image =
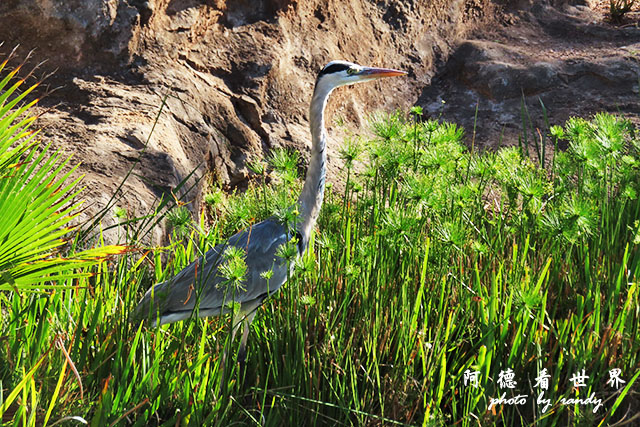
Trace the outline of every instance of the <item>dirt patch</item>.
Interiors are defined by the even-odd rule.
[[[571,116],[588,116],[601,111],[620,114],[637,123],[640,111],[640,96],[638,89],[640,74],[640,12],[635,10],[627,15],[623,24],[612,24],[607,14],[608,10],[602,0],[585,6],[566,6],[561,9],[543,5],[535,5],[525,10],[506,10],[500,15],[496,25],[475,33],[474,37],[461,42],[446,64],[420,96],[418,103],[431,115],[464,125],[469,141],[473,138],[474,122],[476,127],[475,144],[481,147],[493,147],[517,144],[522,132],[522,113],[529,116],[535,129],[546,129],[542,104],[546,110],[551,125],[562,124]]]

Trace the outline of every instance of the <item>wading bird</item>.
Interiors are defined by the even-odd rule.
[[[226,242],[219,244],[178,273],[175,277],[151,287],[140,301],[133,315],[133,319],[147,319],[160,325],[183,320],[196,315],[201,317],[221,315],[230,312],[235,304],[240,305],[233,317],[231,343],[243,318],[245,325],[237,358],[242,364],[246,356],[246,344],[250,326],[258,307],[284,284],[290,272],[291,264],[275,254],[279,248],[294,239],[297,244],[297,256],[302,256],[308,247],[310,234],[315,224],[322,205],[325,185],[327,136],[324,124],[324,110],[330,93],[337,87],[386,77],[405,75],[403,71],[390,69],[366,67],[344,61],[330,61],[318,74],[310,107],[310,128],[312,139],[311,157],[304,184],[296,208],[299,212],[295,225],[291,227],[272,217],[254,225],[230,237]],[[219,270],[225,261],[225,251],[232,245],[246,253],[246,272],[242,286],[230,290]]]

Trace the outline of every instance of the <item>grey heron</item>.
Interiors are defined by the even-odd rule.
[[[327,156],[326,152],[327,136],[324,124],[324,113],[329,95],[336,87],[387,77],[405,75],[403,71],[381,68],[365,67],[349,62],[336,60],[330,62],[321,69],[317,77],[310,107],[310,129],[312,138],[311,157],[304,184],[296,206],[299,213],[293,228],[273,217],[269,218],[233,235],[226,241],[216,246],[168,280],[154,285],[146,292],[133,313],[133,319],[146,319],[161,325],[186,319],[194,315],[201,317],[221,315],[234,310],[230,302],[239,304],[239,309],[233,314],[231,342],[244,318],[244,328],[237,359],[244,363],[249,327],[259,306],[285,283],[290,272],[291,264],[276,255],[278,248],[297,238],[297,257],[302,256],[308,247],[310,234],[316,222],[322,205],[325,186]],[[246,273],[242,286],[230,292],[219,270],[225,260],[224,251],[231,246],[239,247],[246,255]]]

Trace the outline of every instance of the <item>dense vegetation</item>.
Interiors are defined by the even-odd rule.
[[[402,425],[607,425],[638,412],[637,378],[640,374],[640,312],[638,282],[640,275],[640,142],[630,122],[605,113],[544,130],[542,143],[531,146],[525,130],[520,146],[479,153],[462,145],[463,130],[453,124],[423,119],[417,107],[410,112],[372,117],[372,138],[354,136],[341,143],[340,154],[345,162],[343,190],[329,190],[309,253],[296,263],[295,274],[276,296],[265,302],[251,328],[245,373],[231,363],[222,382],[221,354],[238,346],[229,342],[229,317],[191,320],[154,329],[129,324],[129,314],[144,291],[153,283],[169,278],[201,253],[236,231],[273,214],[288,221],[300,187],[298,155],[277,149],[266,162],[251,162],[254,178],[243,194],[225,194],[214,182],[205,198],[207,209],[194,224],[184,207],[176,207],[166,217],[174,227],[168,247],[143,248],[139,245],[140,230],[163,216],[162,210],[137,220],[121,209],[113,210],[130,251],[98,266],[72,264],[72,274],[55,278],[43,271],[40,288],[6,286],[4,270],[0,284],[0,414],[6,425],[90,424],[95,425]],[[536,403],[541,389],[535,378],[548,372],[548,406]],[[24,150],[12,167],[36,166],[43,159]],[[505,399],[526,394],[525,404],[490,404],[505,393]],[[574,387],[573,376],[585,369],[584,387]],[[625,384],[606,383],[616,367]],[[561,399],[585,398],[596,396],[584,404]],[[10,116],[13,105],[2,117],[9,122],[21,119]],[[82,235],[99,234],[99,224]],[[294,261],[286,247],[281,255]]]

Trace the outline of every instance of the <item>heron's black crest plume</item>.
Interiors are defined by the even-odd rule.
[[[329,74],[346,70],[350,68],[350,64],[332,62],[334,63],[330,63],[321,70],[318,76],[319,77],[322,75]]]

